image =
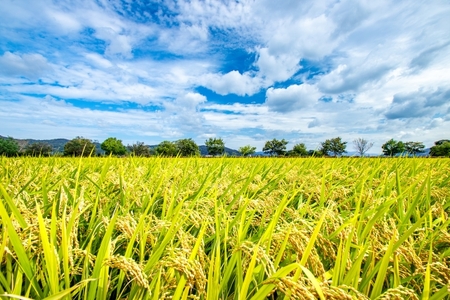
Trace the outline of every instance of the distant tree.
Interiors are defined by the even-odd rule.
[[[321,143],[321,152],[326,155],[334,154],[332,155],[334,156],[339,156],[346,152],[346,146],[347,142],[342,142],[340,137],[335,137],[337,138],[328,139],[324,142]]]
[[[143,144],[145,143],[142,142],[136,142],[135,144],[129,145],[127,147],[131,154],[135,156],[147,157],[151,156],[151,151],[149,147]]]
[[[265,145],[262,150],[266,153],[272,156],[275,155],[276,155],[280,156],[285,154],[286,146],[288,143],[289,142],[284,139],[280,140],[274,139],[266,142]]]
[[[383,154],[386,156],[395,156],[396,154],[400,154],[404,152],[405,150],[405,146],[403,142],[401,141],[397,141],[393,139],[390,139],[390,140],[383,144],[382,146]]]
[[[94,155],[95,153],[96,148],[94,143],[89,139],[88,139],[81,137],[77,137],[67,142],[64,147],[64,155],[67,156],[87,156]]]
[[[373,146],[373,143],[366,140],[367,139],[362,138],[358,138],[353,141],[353,144],[355,149],[359,154],[362,158],[366,152]]]
[[[9,138],[0,138],[0,156],[9,156],[9,157],[18,155],[19,153],[19,146],[16,140],[15,140],[11,137],[7,137]]]
[[[324,156],[324,153],[320,150],[308,150],[308,151],[307,155],[310,156],[316,157],[320,157]]]
[[[291,155],[294,156],[306,156],[308,155],[308,151],[304,143],[301,143],[294,145],[292,150],[290,152]]]
[[[127,148],[123,145],[122,141],[114,137],[108,137],[101,145],[101,149],[104,150],[106,155],[111,155],[109,154],[116,155],[123,155],[127,153]]]
[[[422,142],[414,142],[410,141],[412,142],[407,142],[404,144],[405,148],[405,149],[410,155],[414,156],[419,153],[423,153],[424,151],[425,146],[424,145]]]
[[[430,148],[430,156],[437,157],[450,157],[450,140],[442,140],[435,142],[435,145]]]
[[[242,154],[240,155],[245,156],[243,157],[249,156],[255,153],[256,149],[256,147],[253,147],[249,145],[247,145],[245,146],[241,147],[237,150]]]
[[[182,139],[178,140],[175,142],[179,155],[184,157],[199,156],[200,154],[200,150],[197,144],[190,138],[188,139]]]
[[[30,143],[25,146],[24,153],[25,155],[34,156],[50,156],[53,149],[51,145],[47,143],[39,142],[35,143]]]
[[[204,142],[207,148],[208,152],[209,155],[213,155],[214,156],[219,155],[223,155],[225,151],[225,145],[222,138],[210,138]]]
[[[157,146],[155,149],[155,153],[159,156],[170,157],[177,156],[178,154],[178,150],[177,146],[174,142],[168,141],[164,141],[157,145]]]

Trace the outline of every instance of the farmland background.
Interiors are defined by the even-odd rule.
[[[253,299],[278,298],[284,295],[293,299],[393,299],[443,299],[448,297],[450,277],[450,237],[449,230],[450,160],[423,158],[291,158],[287,159],[265,158],[184,158],[0,158],[0,295],[7,296],[16,295],[30,298],[119,299]]]

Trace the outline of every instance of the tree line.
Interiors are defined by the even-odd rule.
[[[129,155],[148,157],[153,155],[167,157],[173,157],[178,156],[182,157],[201,156],[199,147],[192,138],[173,141],[164,141],[152,148],[140,142],[125,146],[120,139],[111,136],[101,143],[100,147],[106,155],[122,156]],[[93,156],[98,155],[94,142],[88,138],[77,137],[67,142],[62,153],[55,154],[51,145],[40,142],[27,144],[22,150],[19,145],[12,137],[0,138],[0,156],[16,156],[20,155],[33,156],[48,156],[52,155],[75,156]],[[304,143],[296,143],[291,150],[287,150],[288,141],[284,140],[273,139],[266,142],[262,150],[266,155],[281,157],[285,156],[298,157],[314,156],[318,157],[322,156],[337,157],[346,154],[347,142],[343,141],[339,136],[320,143],[320,148],[313,150],[308,150]],[[415,156],[424,152],[425,147],[422,142],[406,142],[390,139],[381,146],[383,155],[391,157],[399,155]],[[209,156],[223,156],[225,152],[225,144],[222,138],[209,138],[204,142]],[[435,157],[450,157],[450,140],[438,140],[430,149],[429,155]],[[364,156],[372,147],[373,143],[363,138],[353,140],[353,148],[360,156]],[[256,154],[256,147],[246,145],[237,149],[241,156],[247,157]]]

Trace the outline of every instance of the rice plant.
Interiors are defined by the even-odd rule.
[[[449,204],[450,200],[450,160],[421,158],[341,158],[337,159],[317,158],[223,158],[213,159],[191,158],[68,158],[0,158],[0,297],[18,299],[443,299],[449,298],[450,268]]]

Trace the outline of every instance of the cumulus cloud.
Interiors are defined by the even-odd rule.
[[[242,74],[235,70],[224,74],[208,74],[199,80],[201,84],[206,87],[221,95],[234,94],[241,96],[252,95],[259,91],[262,85],[262,81],[259,77],[254,77],[248,73]]]
[[[278,112],[288,112],[292,111],[299,110],[315,103],[319,99],[320,95],[316,87],[308,84],[304,84],[298,85],[294,84],[286,88],[269,88],[266,93],[266,105],[272,110]]]

